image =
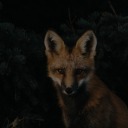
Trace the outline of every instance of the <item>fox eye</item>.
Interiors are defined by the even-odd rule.
[[[57,69],[57,72],[60,74],[64,74],[65,73],[65,69],[63,68],[61,69]]]
[[[75,72],[76,75],[78,75],[82,73],[85,73],[87,71],[84,69],[76,69]]]

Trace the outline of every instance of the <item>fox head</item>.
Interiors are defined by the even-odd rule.
[[[94,35],[93,31],[89,30],[82,35],[81,36],[76,42],[75,46],[71,49],[69,51],[69,49],[65,44],[62,38],[55,32],[51,30],[48,30],[45,36],[44,41],[45,49],[45,53],[47,57],[48,71],[48,76],[53,80],[55,84],[54,84],[56,88],[60,88],[63,94],[69,95],[76,94],[81,86],[88,82],[91,77],[92,72],[93,74],[94,66],[94,57],[96,52],[96,48],[97,40],[95,34]]]

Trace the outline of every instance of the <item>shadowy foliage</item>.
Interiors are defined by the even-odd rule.
[[[59,112],[56,105],[56,100],[54,97],[52,86],[50,86],[50,80],[46,76],[46,60],[44,56],[43,42],[43,38],[35,33],[33,32],[23,30],[25,29],[20,29],[16,28],[13,24],[7,23],[0,23],[0,86],[1,84],[0,93],[0,99],[1,103],[0,108],[0,124],[2,128],[16,128],[14,127],[23,128],[27,128],[31,127],[32,128],[49,127],[53,125],[57,125],[60,123],[55,121]],[[50,125],[49,123],[50,120]]]
[[[22,29],[16,28],[13,24],[7,23],[0,23],[0,87],[0,99],[1,103],[0,108],[0,128],[41,128],[58,127],[62,128],[63,125],[61,121],[61,113],[59,108],[57,104],[56,94],[54,88],[50,85],[52,84],[51,80],[47,76],[47,68],[46,59],[44,54],[44,50],[43,41],[44,35],[36,34],[35,32],[29,31]],[[100,77],[108,86],[112,90],[124,100],[127,105],[128,103],[128,82],[127,82],[128,64],[128,17],[115,16],[111,14],[95,12],[86,19],[81,18],[74,21],[69,24],[61,24],[59,29],[58,27],[58,33],[61,34],[66,43],[70,46],[74,45],[74,43],[82,33],[91,28],[95,33],[98,40],[96,62],[96,72]]]

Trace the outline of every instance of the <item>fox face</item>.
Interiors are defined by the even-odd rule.
[[[62,38],[56,33],[54,31],[48,30],[45,36],[44,42],[45,46],[45,53],[47,57],[48,69],[48,75],[54,82],[54,84],[56,88],[60,88],[62,92],[63,93],[67,95],[72,95],[77,93],[80,87],[84,85],[84,83],[88,82],[89,78],[90,79],[94,69],[94,59],[97,41],[94,33],[90,30],[84,33],[77,41],[74,47],[70,48],[67,47],[64,42]]]

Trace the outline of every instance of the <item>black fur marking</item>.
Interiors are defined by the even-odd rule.
[[[84,47],[85,47],[85,52],[81,54],[84,56],[87,55],[90,55],[92,47],[93,47],[93,35],[90,35],[89,39],[86,43]]]
[[[56,47],[56,44],[54,40],[53,41],[51,37],[48,38],[48,43],[49,47],[52,52],[55,51]]]

